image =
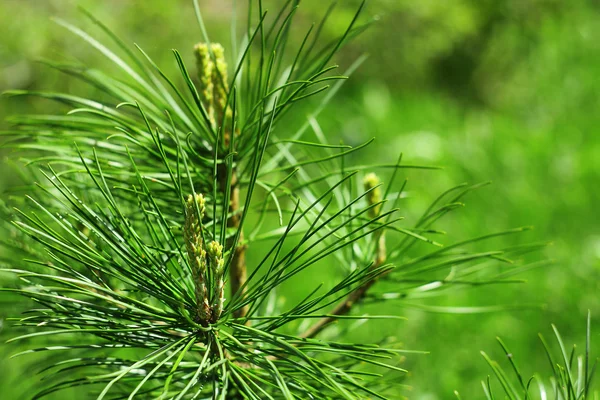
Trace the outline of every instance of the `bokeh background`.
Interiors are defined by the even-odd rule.
[[[344,68],[363,53],[370,56],[318,120],[332,142],[359,143],[376,136],[376,142],[360,157],[394,162],[401,151],[406,162],[445,166],[444,170],[410,175],[408,206],[420,210],[439,193],[457,183],[493,181],[491,185],[468,197],[466,208],[442,224],[448,235],[458,239],[529,224],[536,228],[524,236],[504,238],[500,246],[526,241],[553,241],[540,257],[555,260],[553,265],[521,274],[527,284],[457,292],[436,303],[451,306],[497,305],[533,305],[524,309],[483,314],[443,314],[399,307],[395,312],[408,316],[408,321],[388,329],[410,349],[430,350],[430,355],[410,355],[404,363],[411,372],[405,383],[411,387],[405,394],[409,398],[431,400],[453,398],[453,390],[459,390],[465,399],[483,398],[479,382],[491,373],[478,351],[485,349],[499,359],[495,337],[502,336],[527,375],[544,368],[546,361],[536,333],[550,334],[550,323],[556,324],[567,343],[584,344],[586,310],[592,310],[593,324],[600,325],[600,120],[600,4],[591,0],[420,0],[371,0],[363,17],[379,19],[363,36],[342,50],[336,61]],[[176,48],[185,53],[200,37],[190,0],[1,0],[0,5],[0,89],[53,89],[93,96],[91,89],[64,77],[34,61],[41,58],[76,60],[104,68],[112,68],[97,52],[51,21],[50,17],[60,17],[100,35],[76,7],[83,6],[129,43],[139,43],[166,71],[176,71],[170,49]],[[18,347],[0,345],[0,398],[19,399],[23,391],[18,387],[30,374],[25,361],[7,359]],[[213,40],[230,43],[231,0],[200,0]],[[0,99],[0,118],[17,113],[48,112],[53,106],[43,102]],[[340,2],[324,34],[331,39],[343,30],[359,2],[352,0]],[[327,1],[303,0],[297,17],[303,24],[318,20],[327,7]],[[16,158],[1,147],[0,188],[4,190],[20,182],[9,166]],[[9,316],[20,311],[7,295],[1,295],[0,339],[11,337]],[[83,398],[75,391],[55,398]],[[600,347],[600,328],[592,337]]]

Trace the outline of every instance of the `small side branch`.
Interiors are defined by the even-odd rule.
[[[371,287],[377,282],[377,277],[364,283],[349,294],[345,300],[340,303],[331,311],[329,316],[320,319],[306,331],[299,336],[303,338],[314,338],[329,325],[337,320],[336,316],[341,316],[349,314],[353,306],[364,298]],[[385,237],[382,231],[378,240],[376,260],[369,269],[374,270],[380,267],[384,264],[386,259]]]
[[[369,290],[382,275],[378,276],[364,283],[349,294],[347,298],[336,306],[330,313],[330,315],[319,320],[300,336],[303,338],[314,338],[329,325],[338,319],[335,317],[346,315],[350,312],[353,306],[364,298]],[[365,177],[363,182],[365,189],[369,191],[367,197],[368,204],[380,204],[381,198],[380,182],[378,177],[374,174],[370,174]],[[377,241],[375,259],[370,268],[371,271],[379,268],[386,262],[386,246],[384,229],[378,231],[376,239]],[[380,205],[371,209],[369,215],[374,218],[382,211]]]

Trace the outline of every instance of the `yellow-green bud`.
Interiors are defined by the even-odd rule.
[[[224,258],[220,257],[222,258],[218,258],[216,262],[216,268],[219,273],[222,274],[223,269],[224,265]]]
[[[210,47],[205,43],[200,43],[195,46],[194,51],[196,58],[203,104],[206,109],[212,123],[218,123],[220,124],[224,115],[229,118],[231,117],[231,110],[226,108],[228,88],[228,84],[227,63],[225,59],[224,47],[217,43],[211,43]]]
[[[364,190],[366,191],[370,190],[366,197],[367,201],[369,205],[373,205],[378,203],[382,201],[382,196],[380,184],[380,180],[375,173],[369,173],[364,177],[363,182]],[[382,204],[377,205],[369,210],[369,216],[373,218],[377,217],[380,213]]]
[[[214,258],[217,259],[222,257],[223,247],[221,244],[216,241],[211,241],[207,246],[207,250],[209,255]]]
[[[204,215],[205,209],[205,200],[202,194],[198,194],[192,195],[190,194],[187,199],[186,202],[186,210],[188,213],[191,212],[196,213],[195,205],[197,204],[198,206],[198,210],[200,211],[200,215],[201,219]]]
[[[220,44],[213,44],[211,47],[213,52],[215,63],[215,67],[213,71],[214,104],[217,121],[219,124],[224,116],[226,108],[227,100],[228,85],[227,81],[228,77],[227,72],[227,63],[225,59],[224,50]],[[231,117],[229,108],[227,117]]]
[[[224,281],[223,276],[224,268],[223,247],[218,241],[211,241],[207,246],[207,252],[209,256],[211,272],[212,272],[215,280],[214,294],[213,298],[215,301],[212,307],[212,314],[213,322],[219,319],[223,309],[224,299]]]
[[[193,195],[189,195],[186,201],[185,220],[183,232],[188,257],[194,281],[197,306],[197,319],[201,321],[207,321],[210,317],[210,308],[208,302],[208,296],[206,284],[206,270],[207,266],[206,253],[202,236],[202,220],[205,210],[205,199],[200,193]]]
[[[194,51],[196,58],[197,68],[199,75],[202,99],[205,107],[209,113],[209,116],[212,118],[213,90],[214,92],[213,81],[212,77],[213,73],[214,63],[212,62],[208,46],[204,43],[200,43],[195,46]]]

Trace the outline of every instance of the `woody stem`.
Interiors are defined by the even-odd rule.
[[[237,296],[243,299],[246,291],[245,286],[247,278],[247,272],[245,252],[246,252],[246,245],[242,243],[244,242],[243,232],[240,232],[238,243],[237,247],[233,251],[233,255],[229,270],[229,278],[230,294],[231,298]],[[241,216],[238,212],[240,207],[240,192],[238,184],[237,174],[234,167],[232,174],[230,186],[230,193],[229,214],[231,215],[227,223],[228,228],[240,229],[240,224]],[[249,308],[247,304],[239,309],[235,310],[233,314],[234,318],[242,318],[246,316]],[[227,243],[227,248],[231,248],[234,244],[235,237],[231,237]]]
[[[330,312],[328,316],[320,319],[307,330],[299,336],[303,338],[314,338],[329,325],[336,321],[336,317],[346,315],[351,311],[352,307],[363,299],[366,295],[369,289],[376,283],[378,278],[384,275],[385,273],[364,283],[349,294],[346,299],[341,302]],[[370,270],[375,270],[382,266],[386,260],[386,253],[385,236],[383,231],[379,231],[378,235],[375,260],[373,264],[371,265]]]

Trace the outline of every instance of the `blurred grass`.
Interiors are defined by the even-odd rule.
[[[600,299],[600,136],[596,133],[600,122],[600,24],[598,6],[591,1],[575,0],[567,3],[556,0],[492,1],[460,0],[444,2],[433,1],[372,0],[368,12],[381,20],[356,43],[343,51],[339,63],[346,66],[355,56],[367,52],[371,58],[345,86],[319,122],[334,142],[341,138],[352,145],[376,136],[376,142],[363,156],[394,162],[399,151],[404,153],[405,160],[446,166],[443,171],[410,173],[406,209],[419,210],[441,191],[457,183],[493,180],[493,184],[471,195],[459,215],[445,221],[442,228],[455,239],[530,224],[536,229],[524,236],[503,239],[506,244],[519,240],[555,242],[544,255],[555,260],[555,265],[523,274],[528,284],[462,292],[435,304],[458,306],[500,304],[545,304],[544,308],[479,315],[432,314],[417,310],[399,309],[410,318],[406,323],[373,327],[397,337],[409,348],[432,351],[428,356],[408,356],[410,399],[450,399],[455,388],[466,398],[482,398],[479,383],[490,372],[478,353],[482,349],[494,354],[496,335],[502,336],[517,358],[529,366],[523,372],[530,375],[546,362],[535,334],[547,331],[551,321],[558,326],[568,344],[584,338],[586,309],[592,309],[593,326],[598,326]],[[31,61],[36,58],[75,59],[104,67],[98,55],[48,19],[52,15],[89,28],[89,24],[75,8],[80,4],[110,26],[128,42],[137,42],[168,70],[174,66],[169,49],[176,48],[185,53],[199,38],[190,1],[101,1],[3,0],[0,4],[0,89],[57,89],[86,94],[91,90]],[[21,376],[29,373],[27,360],[5,360],[16,348],[3,345],[0,356],[8,372],[0,377],[0,387],[8,399],[21,398],[24,389],[17,384]],[[202,1],[216,39],[229,43],[229,1]],[[0,117],[22,112],[48,111],[49,103],[1,100]],[[328,28],[327,35],[338,33],[357,1],[344,1]],[[305,0],[298,17],[309,23],[324,11],[322,1]],[[17,312],[6,295],[1,298],[1,338],[12,336],[6,317]],[[0,188],[17,183],[14,173],[1,173]],[[599,342],[598,329],[592,338]],[[82,398],[75,391],[70,398]]]

